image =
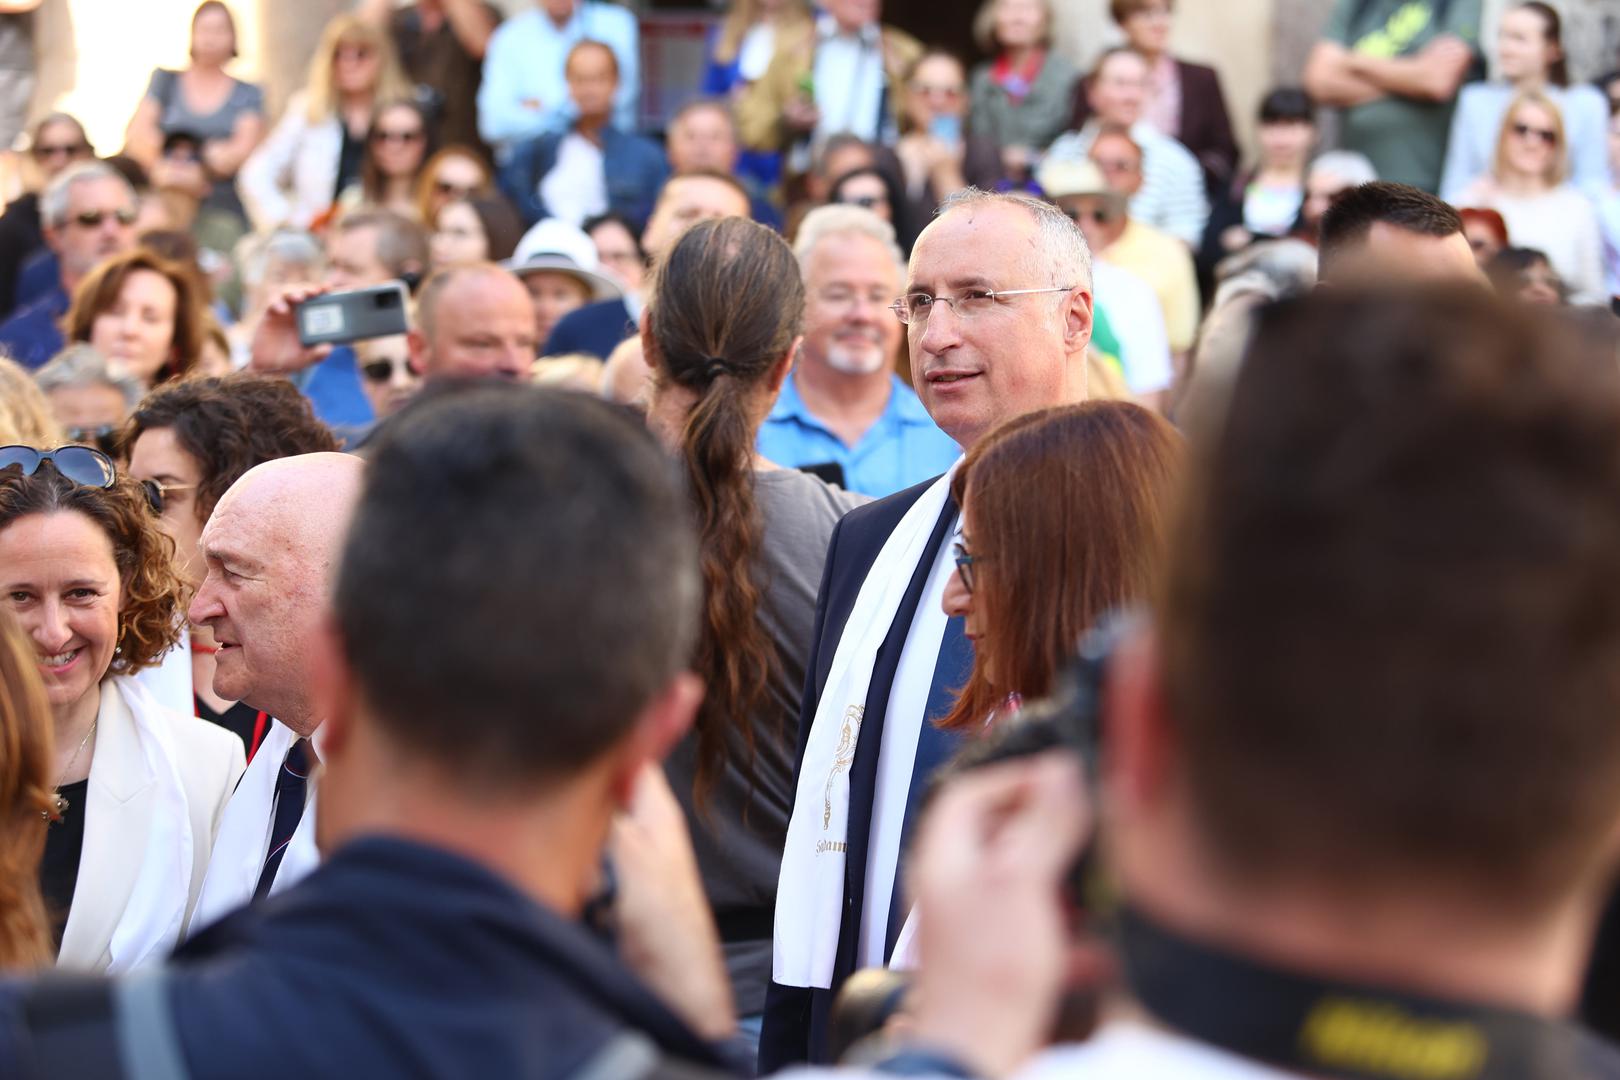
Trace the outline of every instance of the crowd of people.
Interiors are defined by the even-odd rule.
[[[1253,162],[1236,140],[1217,71],[1172,55],[1170,0],[1113,0],[1120,36],[1084,73],[1054,48],[1048,0],[986,0],[975,64],[884,24],[878,0],[734,0],[713,30],[702,90],[659,131],[643,130],[637,17],[604,0],[542,0],[507,17],[482,0],[365,1],[332,20],[281,117],[229,70],[237,48],[231,9],[208,0],[193,15],[189,66],[155,71],[116,156],[97,158],[74,117],[50,112],[28,134],[39,185],[0,217],[0,1076],[727,1076],[1617,1078],[1620,1073],[1620,660],[1620,78],[1572,83],[1557,9],[1535,0],[1506,8],[1485,71],[1478,0],[1341,0],[1298,80],[1263,95]],[[397,326],[320,340],[300,314],[348,295],[404,297]]]

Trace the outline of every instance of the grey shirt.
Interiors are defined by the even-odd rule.
[[[752,784],[747,769],[748,756],[740,735],[733,738],[733,751],[703,813],[694,808],[693,788],[696,766],[696,737],[688,734],[665,761],[666,774],[691,823],[697,859],[709,901],[723,925],[737,919],[758,921],[764,935],[723,943],[739,1016],[761,1013],[771,970],[770,914],[773,909],[781,855],[794,798],[793,780],[798,720],[814,626],[815,607],[829,540],[834,526],[846,511],[871,500],[865,496],[848,493],[794,469],[756,471],[755,495],[764,524],[761,565],[765,594],[760,619],[781,660],[770,682],[766,710],[750,718],[755,737]]]

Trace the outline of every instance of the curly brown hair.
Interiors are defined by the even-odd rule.
[[[137,438],[145,431],[170,428],[182,449],[199,463],[201,473],[194,502],[200,522],[205,522],[226,490],[246,471],[264,462],[285,457],[340,449],[337,438],[314,414],[309,401],[286,380],[246,372],[222,376],[195,376],[162,386],[144,398],[126,424],[120,440],[121,453],[127,459]]]
[[[37,878],[46,838],[47,814],[54,812],[52,718],[33,648],[8,614],[0,610],[0,825],[0,958],[0,973],[25,973],[48,966],[53,956],[45,908]]]
[[[173,542],[160,530],[142,486],[121,474],[109,489],[83,485],[63,476],[48,460],[29,477],[10,471],[0,472],[0,531],[25,516],[71,511],[83,514],[102,528],[111,541],[122,590],[119,618],[120,645],[109,667],[109,675],[128,675],[153,666],[178,641],[182,612],[182,583],[175,570]]]
[[[127,253],[107,259],[86,276],[75,291],[66,320],[67,341],[90,342],[95,320],[115,305],[127,280],[135,271],[148,270],[163,276],[175,288],[176,296],[171,356],[153,379],[154,385],[186,373],[196,364],[201,355],[210,318],[206,297],[195,276],[180,265],[146,248],[137,248]]]

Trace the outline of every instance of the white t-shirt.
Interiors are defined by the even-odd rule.
[[[1151,286],[1137,275],[1099,259],[1093,262],[1095,301],[1107,314],[1108,322],[1120,344],[1120,360],[1127,387],[1135,394],[1153,393],[1167,388],[1174,377],[1163,308]]]
[[[588,218],[605,212],[609,206],[606,187],[603,153],[600,148],[577,132],[570,132],[560,141],[554,166],[539,182],[539,195],[552,216],[579,227]]]

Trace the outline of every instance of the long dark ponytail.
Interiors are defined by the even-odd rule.
[[[658,380],[696,394],[679,442],[699,525],[704,618],[695,666],[708,688],[696,722],[697,748],[694,800],[704,806],[728,755],[728,735],[740,734],[751,770],[757,740],[752,721],[765,699],[770,677],[779,662],[774,644],[759,621],[764,592],[759,556],[764,530],[754,495],[753,454],[764,386],[800,331],[806,301],[799,268],[787,244],[773,231],[740,217],[695,224],[680,237],[658,267],[648,314],[649,359]]]

